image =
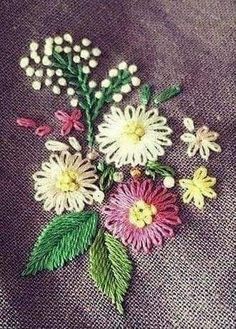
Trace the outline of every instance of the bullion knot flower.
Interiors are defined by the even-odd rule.
[[[78,109],[74,110],[73,110],[70,115],[67,113],[63,111],[59,111],[55,112],[55,116],[61,123],[62,121],[61,135],[64,136],[69,134],[73,128],[78,131],[84,131],[84,126],[80,121],[82,115],[80,110]]]
[[[187,153],[189,157],[193,157],[198,151],[200,155],[204,160],[208,160],[208,159],[210,155],[210,151],[213,151],[218,153],[222,151],[220,145],[215,142],[219,136],[219,134],[218,133],[214,131],[210,131],[208,127],[207,126],[203,126],[197,129],[195,133],[194,134],[194,130],[195,130],[193,121],[189,118],[185,118],[184,123],[185,127],[187,128],[189,132],[187,133],[182,134],[180,138],[184,142],[188,144]]]
[[[158,114],[158,110],[156,109],[147,110],[145,106],[141,105],[136,108],[128,105],[123,111],[119,108],[113,106],[111,109],[111,113],[104,116],[104,123],[98,126],[99,133],[96,137],[101,152],[105,154],[107,163],[115,163],[116,167],[120,167],[126,164],[131,164],[132,166],[145,165],[148,160],[155,161],[158,156],[163,156],[165,152],[164,147],[172,145],[172,141],[168,138],[172,131],[166,124],[167,120]]]
[[[105,216],[105,227],[116,237],[120,239],[126,245],[131,245],[134,250],[148,252],[156,246],[162,245],[164,238],[171,238],[174,234],[174,227],[182,222],[181,221],[178,215],[178,208],[176,205],[176,198],[174,194],[168,191],[162,186],[158,186],[151,180],[136,181],[132,180],[130,182],[119,184],[114,194],[110,196],[106,206],[102,209]]]
[[[181,179],[179,182],[181,187],[185,189],[187,189],[186,190],[183,195],[183,202],[185,203],[189,203],[193,200],[194,205],[199,209],[203,209],[205,203],[204,201],[204,197],[211,198],[211,199],[216,198],[216,194],[212,187],[215,185],[216,181],[217,180],[213,177],[209,177],[207,174],[207,170],[205,167],[201,166],[195,171],[192,179]]]

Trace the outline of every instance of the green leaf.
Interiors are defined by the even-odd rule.
[[[140,98],[141,104],[146,105],[149,103],[151,95],[151,87],[147,84],[143,84],[145,85],[142,85],[139,92],[139,96]]]
[[[173,97],[177,96],[181,91],[181,86],[179,85],[174,85],[172,86],[171,86],[161,92],[153,98],[153,102],[158,105],[164,102],[165,102]]]
[[[89,271],[91,276],[98,288],[100,290],[108,297],[112,300],[112,303],[116,305],[117,310],[122,314],[124,312],[122,304],[125,295],[128,289],[130,278],[131,278],[132,264],[127,255],[127,252],[125,248],[118,240],[108,233],[105,233],[100,229],[95,239],[93,244],[90,249],[90,269]]]
[[[52,220],[43,231],[39,237],[30,256],[29,261],[22,275],[33,275],[42,270],[53,270],[63,266],[66,262],[71,260],[80,254],[84,253],[92,243],[97,231],[98,216],[97,212],[92,212],[69,213],[54,217]]]
[[[163,165],[161,163],[153,161],[148,161],[146,166],[147,170],[147,173],[154,179],[157,174],[158,176],[158,174],[163,177],[171,176],[174,177],[175,175],[174,169],[169,166]]]
[[[103,161],[104,162],[100,162],[97,166],[98,171],[102,172],[101,173],[99,180],[99,186],[102,191],[105,191],[109,189],[112,185],[114,180],[113,179],[113,175],[115,171],[115,167],[112,165],[108,165]]]

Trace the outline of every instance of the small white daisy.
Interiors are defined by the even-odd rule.
[[[157,160],[157,156],[164,156],[164,146],[170,146],[172,143],[168,136],[170,135],[172,131],[166,124],[166,118],[159,116],[157,109],[146,110],[144,106],[140,106],[136,109],[131,106],[127,106],[124,111],[116,107],[111,107],[111,113],[104,116],[104,123],[98,126],[99,133],[96,137],[96,139],[99,144],[99,150],[106,155],[106,160],[108,164],[114,162],[117,167],[127,164],[131,164],[133,166],[140,165],[144,165],[148,160],[153,161]]]
[[[80,153],[71,154],[67,151],[63,151],[58,154],[55,153],[50,156],[49,161],[42,164],[42,169],[34,174],[33,178],[35,181],[35,191],[36,189],[35,200],[44,202],[44,210],[48,211],[55,209],[56,213],[60,214],[66,210],[69,211],[82,211],[86,203],[92,205],[94,200],[94,194],[100,189],[93,183],[98,179],[94,167],[87,158],[83,159]]]

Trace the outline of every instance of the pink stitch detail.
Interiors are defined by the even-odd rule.
[[[58,120],[62,122],[61,135],[64,136],[69,134],[73,128],[76,130],[80,131],[84,131],[84,125],[79,121],[82,115],[80,110],[78,109],[76,109],[71,112],[71,115],[63,111],[59,111],[55,112],[55,116]]]
[[[17,124],[18,125],[22,127],[29,128],[36,128],[37,124],[36,123],[33,119],[27,118],[17,118],[16,122]]]
[[[35,134],[41,137],[43,137],[51,133],[52,131],[52,127],[51,127],[48,125],[41,125],[43,126],[39,126],[35,131]]]

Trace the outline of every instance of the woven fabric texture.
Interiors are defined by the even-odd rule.
[[[235,93],[233,81],[233,20],[234,12],[233,1],[211,0],[151,0],[147,1],[139,0],[52,0],[48,1],[22,0],[2,0],[0,6],[1,21],[0,38],[1,57],[0,76],[1,140],[0,201],[1,215],[1,252],[3,256],[1,267],[1,305],[0,328],[5,329],[82,329],[86,328],[131,329],[141,328],[150,329],[234,329],[233,314],[233,243],[234,239],[233,208],[235,194],[234,149],[233,137],[235,130]],[[138,65],[140,78],[154,85],[158,91],[171,84],[181,82],[185,88],[181,95],[162,106],[161,112],[169,118],[169,123],[174,131],[174,146],[167,151],[163,161],[174,167],[180,177],[188,177],[203,161],[198,157],[189,160],[185,154],[186,146],[178,140],[183,130],[183,117],[190,116],[200,125],[205,124],[220,133],[219,142],[224,150],[220,155],[213,154],[208,165],[209,173],[218,179],[217,189],[218,199],[208,203],[203,212],[191,206],[181,206],[181,214],[184,224],[177,233],[177,237],[166,244],[161,250],[148,255],[130,253],[135,265],[132,283],[125,302],[126,316],[119,315],[109,301],[98,292],[88,275],[88,256],[78,258],[60,270],[39,274],[33,278],[22,278],[20,275],[35,240],[53,214],[43,212],[41,204],[34,201],[32,175],[49,156],[44,147],[44,140],[37,137],[27,130],[17,127],[15,123],[17,117],[30,116],[55,126],[54,111],[69,108],[66,98],[54,96],[47,90],[35,92],[19,67],[19,57],[24,54],[31,39],[39,40],[55,33],[70,31],[78,42],[84,36],[93,40],[103,52],[97,72],[97,77],[103,77],[105,72],[123,59]],[[138,100],[133,92],[127,101],[135,104]]]

